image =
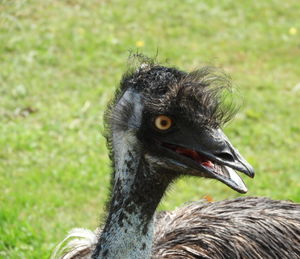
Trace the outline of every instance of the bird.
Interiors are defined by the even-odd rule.
[[[157,207],[170,186],[179,178],[185,176],[214,179],[223,183],[239,193],[247,193],[247,188],[237,171],[254,178],[254,169],[233,145],[223,131],[223,127],[236,113],[235,106],[224,101],[225,96],[231,92],[230,80],[226,74],[211,66],[206,66],[191,72],[186,72],[174,67],[164,66],[148,58],[139,56],[139,65],[125,72],[117,90],[105,113],[106,138],[112,169],[110,192],[106,208],[107,212],[104,224],[94,231],[78,228],[71,230],[67,236],[55,249],[51,258],[72,259],[134,259],[141,258],[150,259],[243,258],[300,258],[300,204],[261,197],[240,197],[235,199],[213,202],[196,201],[171,211],[156,212]]]

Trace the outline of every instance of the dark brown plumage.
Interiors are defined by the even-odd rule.
[[[194,202],[170,212],[160,212],[156,215],[155,236],[153,243],[152,259],[198,259],[202,258],[213,259],[236,259],[240,258],[255,259],[296,259],[300,258],[300,205],[287,201],[277,201],[261,197],[242,197],[232,200],[227,200],[209,203],[199,202]],[[100,230],[96,230],[95,233],[88,231],[80,241],[70,246],[74,249],[75,256],[71,251],[61,258],[68,259],[90,259],[97,243],[97,239],[100,235]],[[80,229],[74,231],[75,238],[79,238],[86,230]],[[74,238],[70,236],[70,241]]]
[[[195,202],[164,215],[159,222],[159,227],[156,228],[156,239],[154,242],[153,258],[177,259],[182,258],[194,259],[199,258],[231,258],[300,258],[300,205],[286,201],[275,201],[267,198],[249,197],[243,197],[232,200],[208,203]]]
[[[234,113],[233,106],[224,106],[224,94],[230,90],[228,78],[213,68],[204,68],[191,73],[187,73],[173,68],[164,67],[148,61],[124,76],[113,101],[106,112],[107,139],[113,170],[111,185],[111,196],[108,201],[106,222],[102,228],[94,233],[88,230],[76,229],[60,244],[52,258],[74,259],[79,258],[112,258],[116,259],[165,258],[300,258],[300,205],[285,201],[275,201],[265,198],[254,198],[248,197],[212,203],[195,202],[171,212],[154,213],[169,185],[182,175],[187,175],[217,179],[239,192],[245,193],[247,189],[235,170],[245,173],[251,177],[255,176],[253,169],[233,146],[221,130],[221,126],[231,118]],[[154,122],[163,115],[166,121],[162,125],[169,125],[166,129],[157,127]]]

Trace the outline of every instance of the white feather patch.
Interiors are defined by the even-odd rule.
[[[57,245],[53,253],[52,254],[50,259],[74,259],[78,258],[87,259],[91,259],[92,253],[96,246],[99,233],[99,228],[94,232],[87,229],[79,228],[75,228],[70,231],[65,239]]]

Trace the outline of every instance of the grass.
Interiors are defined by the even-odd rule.
[[[158,49],[160,59],[186,70],[191,70],[202,64],[211,63],[222,68],[232,75],[234,84],[238,90],[238,99],[242,99],[243,107],[237,117],[225,130],[234,144],[256,169],[257,174],[254,180],[245,179],[249,189],[248,195],[267,196],[276,199],[287,199],[300,202],[300,119],[299,115],[300,99],[300,36],[299,11],[300,5],[299,0],[241,1],[226,0],[218,1],[165,1],[135,1],[34,0],[1,1],[0,6],[0,181],[1,185],[0,208],[0,258],[48,258],[55,244],[63,238],[69,229],[78,226],[94,229],[98,224],[107,192],[110,171],[105,142],[101,135],[103,110],[118,83],[122,73],[125,69],[129,49],[137,49],[153,57]],[[161,209],[171,209],[189,200],[198,200],[209,194],[215,200],[237,197],[237,193],[220,183],[198,179],[184,179],[174,185],[161,205]]]

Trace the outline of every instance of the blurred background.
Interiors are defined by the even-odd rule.
[[[277,199],[287,199],[300,202],[300,27],[299,17],[300,2],[296,0],[281,1],[277,0],[245,1],[223,0],[124,1],[86,0],[0,0],[0,181],[1,185],[0,206],[0,258],[48,258],[55,244],[63,239],[69,229],[76,227],[95,229],[100,221],[107,194],[110,171],[105,141],[101,134],[103,111],[127,66],[129,50],[139,51],[153,58],[158,51],[158,60],[187,71],[192,70],[204,64],[212,64],[222,68],[232,77],[238,100],[243,103],[241,110],[225,130],[233,143],[256,170],[256,177],[252,179],[244,177],[250,196],[265,196]],[[173,186],[161,204],[160,209],[172,209],[187,201],[203,199],[209,201],[233,198],[241,195],[217,181],[198,179],[183,179]]]

